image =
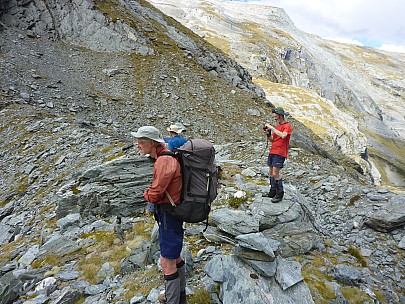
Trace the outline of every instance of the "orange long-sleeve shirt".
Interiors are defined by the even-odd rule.
[[[165,189],[169,193],[175,203],[181,202],[180,201],[182,185],[182,178],[181,174],[180,165],[176,158],[169,155],[163,155],[158,157],[154,165],[154,172],[153,181],[151,185],[145,190],[144,195],[145,200],[154,204],[170,203],[169,199],[165,193]],[[156,151],[158,155],[163,152],[169,152],[169,150],[163,147],[158,147],[157,151]]]

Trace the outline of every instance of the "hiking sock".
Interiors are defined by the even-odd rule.
[[[183,259],[180,263],[176,264],[177,269],[179,274],[180,282],[180,292],[181,290],[180,299],[180,304],[185,304],[187,303],[186,296],[185,288],[186,286],[186,268],[184,260]]]
[[[164,275],[165,283],[165,296],[166,304],[179,304],[180,300],[180,279],[179,274],[180,273],[176,272],[170,275]]]
[[[283,184],[283,180],[281,179],[279,180],[275,180],[276,186],[276,195],[272,198],[272,202],[275,203],[282,201],[284,194]]]

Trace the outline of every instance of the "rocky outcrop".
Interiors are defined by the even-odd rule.
[[[276,276],[271,278],[261,277],[257,276],[249,267],[236,257],[228,256],[216,256],[205,266],[205,270],[208,274],[208,280],[204,280],[208,286],[208,290],[215,291],[215,283],[221,285],[219,296],[220,303],[239,303],[237,304],[248,303],[256,304],[263,303],[304,303],[314,303],[307,287],[302,281],[302,278],[295,267],[294,262],[289,262],[282,259],[277,260],[277,269]]]
[[[89,169],[78,176],[76,181],[73,181],[63,186],[56,194],[56,201],[58,206],[57,213],[60,218],[72,213],[79,213],[84,216],[93,215],[102,215],[129,216],[137,213],[143,210],[145,205],[145,201],[143,197],[143,193],[152,180],[153,170],[153,161],[148,158],[137,156],[131,158],[123,157]]]
[[[252,78],[246,70],[235,61],[225,57],[221,54],[209,49],[188,35],[179,27],[166,21],[166,17],[158,11],[134,1],[120,3],[116,10],[112,7],[118,4],[112,1],[103,5],[90,0],[80,1],[48,1],[36,0],[20,3],[16,0],[5,3],[3,9],[5,13],[1,19],[4,24],[25,29],[28,37],[44,36],[54,39],[61,39],[67,42],[89,48],[96,51],[123,52],[133,52],[145,56],[159,52],[153,42],[156,38],[151,34],[156,28],[155,21],[167,40],[175,44],[189,56],[196,58],[196,62],[202,66],[206,71],[211,71],[216,76],[224,79],[239,88],[250,90],[259,96],[263,98],[264,94],[263,90],[252,83]]]
[[[376,230],[384,232],[389,232],[404,226],[405,224],[405,212],[404,208],[405,204],[405,196],[394,197],[389,203],[383,204],[379,210],[375,212],[373,212],[365,222],[365,224]]]

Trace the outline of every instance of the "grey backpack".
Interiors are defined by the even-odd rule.
[[[215,149],[211,143],[202,139],[195,139],[187,141],[183,146],[171,152],[164,152],[159,155],[171,155],[175,157],[179,160],[182,174],[182,191],[180,204],[174,204],[170,196],[166,193],[171,201],[172,208],[165,210],[178,219],[190,223],[195,223],[208,220],[208,216],[211,209],[211,204],[217,196],[218,168],[215,164]]]

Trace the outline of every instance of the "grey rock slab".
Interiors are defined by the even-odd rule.
[[[73,304],[75,303],[82,297],[83,293],[79,290],[69,287],[64,287],[61,292],[59,296],[51,302],[49,303],[52,304]]]
[[[276,274],[277,266],[277,262],[275,261],[270,262],[264,261],[251,260],[242,258],[243,261],[254,269],[261,275],[268,277],[272,277]]]
[[[276,240],[280,242],[279,250],[278,253],[283,257],[288,257],[302,254],[307,253],[316,248],[318,243],[320,243],[320,239],[317,233],[315,232],[310,224],[305,222],[290,222],[286,223],[277,225],[272,228],[261,231],[264,235],[272,239]]]
[[[300,263],[293,261],[289,261],[280,257],[276,258],[277,264],[277,269],[275,279],[280,285],[283,290],[287,289],[304,280],[301,274],[301,267]]]
[[[122,262],[120,272],[122,275],[130,273],[136,270],[136,269],[140,269],[146,266],[147,265],[151,258],[151,244],[148,240],[143,240],[141,244],[136,248],[134,250],[130,255],[128,258],[127,258]]]
[[[220,208],[222,209],[217,209],[210,213],[211,222],[221,230],[232,235],[236,236],[242,234],[246,234],[250,233],[259,232],[259,224],[257,220],[253,216],[249,214],[244,211],[238,210],[232,210],[225,208]]]
[[[0,208],[0,221],[5,217],[11,214],[13,214],[12,213],[14,209],[14,202],[8,202],[4,207]],[[6,199],[2,197],[1,197],[0,196],[0,200]]]
[[[202,233],[205,239],[210,242],[218,243],[223,244],[221,243],[226,243],[234,245],[235,243],[234,239],[233,239],[226,235],[221,231],[220,230],[210,226],[208,226],[206,231],[203,231]]]
[[[248,207],[252,210],[252,214],[259,220],[260,230],[267,229],[273,227],[278,224],[299,220],[303,213],[301,208],[299,204],[294,202],[290,200],[284,200],[279,203],[271,203],[271,200],[267,198],[258,198]]]
[[[37,296],[28,300],[23,302],[23,304],[42,304],[47,302],[48,300],[49,302],[49,298],[48,296],[44,294],[41,294]]]
[[[68,228],[68,227],[76,225],[80,223],[81,217],[79,213],[75,213],[73,214],[69,214],[62,218],[58,220],[57,219],[56,225],[62,230]]]
[[[361,273],[357,268],[343,264],[339,264],[334,267],[334,271],[333,276],[336,280],[349,285],[358,285],[361,281]]]
[[[78,244],[78,243],[66,237],[59,234],[54,234],[46,243],[41,246],[39,250],[38,257],[36,258],[39,258],[52,254],[59,256],[64,256],[68,254],[72,253],[80,249],[81,248]]]
[[[104,292],[107,288],[107,287],[102,284],[99,284],[95,285],[91,285],[85,288],[84,293],[87,295],[96,295]]]
[[[262,251],[255,250],[246,248],[239,245],[238,244],[235,248],[235,255],[241,258],[252,260],[262,261],[271,262],[275,260],[275,257],[267,254]]]
[[[35,245],[31,247],[30,247],[26,253],[19,259],[19,263],[21,263],[25,265],[30,265],[36,258],[39,252],[39,245]]]
[[[79,271],[62,271],[56,275],[57,278],[62,281],[70,281],[75,280],[79,277],[80,273]]]
[[[399,243],[398,242],[398,247],[401,249],[405,250],[405,234],[404,234],[401,239]]]
[[[305,283],[301,282],[284,291],[274,279],[258,275],[255,270],[238,258],[234,256],[215,256],[207,263],[204,270],[208,277],[221,286],[219,296],[223,303],[242,304],[261,304],[265,303],[280,304],[297,304],[295,303],[305,304],[314,303],[311,296],[308,288]]]
[[[15,277],[11,271],[0,277],[0,298],[2,302],[1,303],[12,303],[22,294],[20,294],[23,287],[23,282]]]
[[[259,251],[262,251],[271,257],[275,257],[274,252],[278,250],[280,244],[281,243],[277,241],[272,239],[271,238],[264,235],[260,232],[256,233],[254,233],[242,235],[240,235],[235,238],[238,242],[240,246]]]
[[[405,226],[405,199],[403,196],[402,198],[391,201],[383,206],[381,209],[371,214],[365,222],[366,225],[378,231],[385,232],[389,232],[401,227]]]
[[[0,223],[0,244],[8,243],[13,237],[15,232],[15,228],[12,226],[6,224]]]

